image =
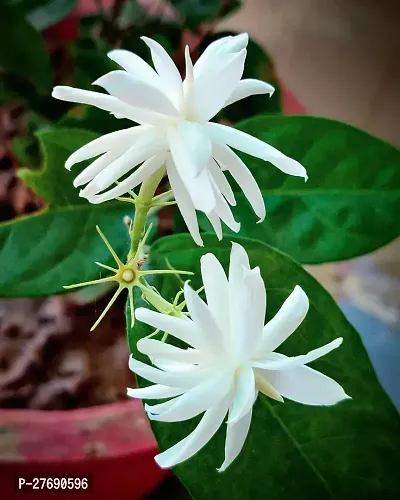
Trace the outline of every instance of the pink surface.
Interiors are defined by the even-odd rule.
[[[30,493],[22,494],[15,491],[15,475],[57,473],[61,474],[74,473],[91,474],[93,487],[91,492],[82,493],[82,498],[98,498],[139,499],[154,488],[157,483],[166,476],[167,472],[160,469],[154,461],[154,456],[157,452],[157,446],[140,401],[127,401],[93,408],[63,411],[0,410],[0,483],[2,490],[2,497],[7,499],[29,497]],[[54,499],[60,496],[55,493],[46,494],[46,498]],[[74,492],[74,498],[81,498],[80,494]]]

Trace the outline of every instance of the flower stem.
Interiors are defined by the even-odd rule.
[[[164,174],[165,168],[161,168],[142,183],[135,205],[135,213],[133,225],[131,233],[131,247],[128,256],[128,261],[135,257],[143,231],[145,227],[148,213],[152,205],[152,199],[157,188]]]

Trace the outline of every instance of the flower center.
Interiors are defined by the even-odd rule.
[[[131,268],[127,268],[121,273],[121,277],[124,282],[129,283],[133,282],[134,281],[136,276],[135,275],[136,273]]]

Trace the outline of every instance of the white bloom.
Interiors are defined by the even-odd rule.
[[[283,398],[310,405],[332,405],[348,397],[336,381],[305,365],[337,348],[342,342],[341,337],[304,355],[288,357],[275,351],[299,326],[308,312],[309,302],[303,290],[297,285],[275,317],[264,326],[266,294],[259,268],[251,269],[245,249],[234,243],[232,248],[228,280],[221,265],[213,254],[206,254],[201,259],[201,270],[208,305],[186,283],[184,293],[191,319],[173,317],[142,308],[136,311],[137,319],[169,333],[191,347],[184,349],[145,337],[137,342],[138,350],[151,358],[155,366],[149,366],[131,357],[130,368],[139,375],[156,384],[146,388],[128,389],[128,395],[137,398],[173,398],[165,403],[144,406],[150,419],[165,422],[174,422],[188,420],[204,412],[202,419],[194,431],[181,441],[154,458],[162,468],[171,467],[191,457],[209,441],[228,415],[224,462],[219,470],[223,471],[239,455],[249,430],[253,405],[259,391],[275,400],[283,402]]]
[[[154,172],[166,165],[170,183],[181,213],[196,243],[202,244],[195,209],[206,213],[218,236],[222,237],[221,220],[236,232],[241,226],[234,220],[228,203],[235,206],[235,198],[223,171],[228,170],[242,189],[258,217],[262,220],[265,216],[264,202],[259,188],[250,172],[231,147],[271,162],[285,173],[307,178],[306,169],[296,161],[286,156],[271,146],[249,135],[228,126],[209,122],[223,107],[254,94],[272,94],[274,90],[271,85],[254,79],[241,79],[246,55],[247,33],[223,38],[211,44],[193,66],[186,46],[186,77],[183,83],[177,67],[162,46],[150,38],[141,37],[151,50],[154,69],[134,53],[124,50],[113,50],[107,55],[125,70],[111,71],[93,83],[103,88],[111,95],[62,86],[55,87],[52,96],[61,100],[92,105],[138,123],[140,125],[105,135],[84,146],[70,156],[65,167],[69,169],[76,163],[99,156],[94,162],[75,178],[74,186],[86,185],[79,194],[93,203],[99,203],[118,197],[137,186]],[[124,178],[118,186],[112,187],[115,181]],[[129,176],[125,175],[138,166]]]

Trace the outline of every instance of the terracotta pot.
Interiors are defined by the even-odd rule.
[[[105,499],[132,500],[139,499],[151,491],[168,473],[158,467],[153,458],[157,451],[157,446],[140,401],[135,400],[90,408],[64,411],[0,410],[0,474],[1,498],[8,499],[32,498],[32,492],[16,491],[17,478],[27,474],[31,475],[58,474],[66,477],[75,473],[90,476],[91,490],[82,493],[74,492],[73,499]],[[65,498],[65,494],[35,492],[37,497],[52,499]]]

